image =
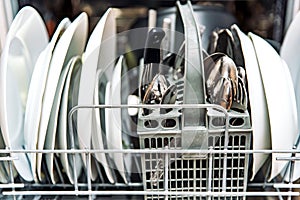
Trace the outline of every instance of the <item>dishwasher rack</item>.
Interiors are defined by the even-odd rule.
[[[11,178],[9,182],[0,184],[1,197],[5,199],[7,197],[15,199],[30,197],[36,197],[50,199],[60,196],[76,198],[80,198],[97,199],[97,197],[109,197],[119,199],[126,198],[130,199],[130,195],[142,200],[144,196],[149,196],[156,200],[159,195],[160,198],[167,199],[191,199],[248,199],[260,197],[276,197],[280,199],[296,197],[300,197],[300,193],[294,190],[300,188],[299,184],[290,182],[285,182],[279,179],[267,183],[267,179],[256,182],[248,181],[247,190],[243,191],[237,190],[227,190],[223,188],[217,191],[212,190],[212,185],[210,185],[215,177],[212,176],[214,169],[212,164],[214,155],[222,154],[227,156],[237,154],[250,156],[255,153],[262,153],[266,154],[279,153],[292,153],[292,157],[278,157],[277,160],[287,160],[291,161],[289,166],[286,171],[290,170],[291,175],[294,169],[294,163],[300,160],[300,158],[295,156],[296,153],[300,153],[300,150],[296,150],[296,144],[295,149],[278,151],[270,150],[232,149],[219,149],[211,147],[208,149],[176,149],[172,148],[152,149],[122,149],[124,150],[110,149],[101,150],[93,149],[75,149],[73,148],[65,150],[14,150],[4,149],[0,150],[0,154],[6,156],[2,156],[0,161],[7,164]],[[116,153],[131,154],[134,158],[134,162],[139,168],[141,165],[140,157],[155,154],[163,154],[165,158],[171,157],[175,154],[194,155],[207,155],[208,163],[208,175],[207,179],[208,187],[207,191],[179,191],[169,190],[169,178],[170,166],[167,159],[165,159],[163,182],[164,183],[160,191],[145,190],[141,180],[130,181],[127,184],[119,182],[112,184],[101,182],[101,177],[95,181],[91,180],[89,167],[91,163],[91,159],[94,153]],[[75,154],[84,154],[86,157],[86,165],[84,177],[79,180],[75,179],[74,185],[63,181],[57,184],[45,183],[27,183],[18,178],[14,178],[13,166],[12,161],[19,158],[8,155],[12,153],[16,155],[23,153],[41,153],[45,154],[56,153],[54,154],[66,153],[72,155],[75,163]],[[174,108],[179,109],[190,108],[209,109],[213,108],[223,112],[225,117],[225,125],[222,129],[224,132],[224,137],[228,139],[230,130],[229,125],[229,115],[223,108],[217,105],[209,104],[191,104],[189,105],[94,105],[76,106],[69,112],[69,122],[71,122],[73,114],[79,109],[93,109],[136,108],[140,109],[144,108],[151,109],[163,108],[167,109]],[[226,177],[227,170],[220,168],[222,175]],[[73,130],[72,123],[69,123],[71,136]],[[74,177],[77,177],[76,170],[74,170]],[[222,160],[228,165],[227,159]],[[62,178],[62,172],[58,172]]]

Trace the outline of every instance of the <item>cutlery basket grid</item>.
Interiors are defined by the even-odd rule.
[[[178,153],[148,153],[142,155],[142,166],[144,190],[154,192],[162,192],[166,190],[177,193],[184,192],[186,194],[170,195],[169,199],[195,199],[197,195],[202,195],[196,199],[206,199],[207,197],[200,192],[221,192],[225,190],[227,192],[246,192],[248,176],[248,170],[249,154],[241,153],[226,153],[222,152],[227,146],[227,150],[249,150],[251,141],[251,133],[250,119],[248,113],[242,114],[235,112],[229,112],[228,145],[225,145],[224,117],[220,117],[220,113],[211,110],[207,114],[209,119],[208,142],[209,149],[222,151],[214,153],[201,158],[186,158],[182,155]],[[151,130],[145,121],[149,120],[162,122],[167,120],[169,116],[177,125],[181,120],[181,111],[174,120],[174,115],[170,114],[160,115],[154,118],[155,114],[145,117],[140,115],[139,120],[138,132],[141,149],[163,150],[166,149],[184,150],[181,146],[181,139],[182,133],[179,125],[165,128],[159,122],[156,128]],[[165,195],[147,195],[145,199],[164,199]],[[228,199],[245,199],[245,197],[230,196]],[[224,197],[214,195],[213,199],[224,199]],[[195,192],[190,196],[187,195],[191,192]],[[226,173],[224,175],[224,169],[226,169]]]

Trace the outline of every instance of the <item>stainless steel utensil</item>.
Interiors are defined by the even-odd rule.
[[[160,28],[153,28],[149,31],[148,36],[146,42],[144,53],[144,67],[142,73],[140,88],[140,96],[142,101],[144,98],[145,93],[148,87],[152,81],[155,75],[159,73],[159,64],[161,61],[161,52],[160,48],[162,40],[165,36],[165,32]]]

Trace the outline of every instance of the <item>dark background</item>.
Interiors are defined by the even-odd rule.
[[[175,6],[176,0],[103,0],[99,1],[93,0],[19,0],[19,4],[20,8],[26,5],[31,5],[38,9],[46,22],[49,33],[51,35],[59,21],[66,17],[73,19],[81,12],[86,11],[90,18],[90,31],[92,29],[108,7],[115,7],[122,8],[122,18],[119,19],[118,24],[118,30],[119,32],[130,29],[133,24],[139,19],[147,16],[147,10],[150,8],[161,10]],[[205,1],[192,1],[193,4],[202,6],[211,5],[223,8],[236,17],[239,27],[245,32],[251,31],[267,39],[270,39],[278,42],[282,42],[283,35],[284,19],[286,5],[286,1],[278,0],[231,0],[215,1],[217,0]]]

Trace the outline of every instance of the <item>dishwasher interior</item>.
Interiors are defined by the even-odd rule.
[[[297,90],[298,71],[296,55],[298,37],[296,25],[299,2],[274,0],[254,1],[101,1],[44,1],[20,0],[2,3],[4,10],[10,8],[14,13],[7,28],[7,35],[1,35],[0,93],[3,98],[0,104],[1,123],[0,154],[0,196],[4,199],[183,199],[299,199],[299,161],[298,107],[300,95]]]

